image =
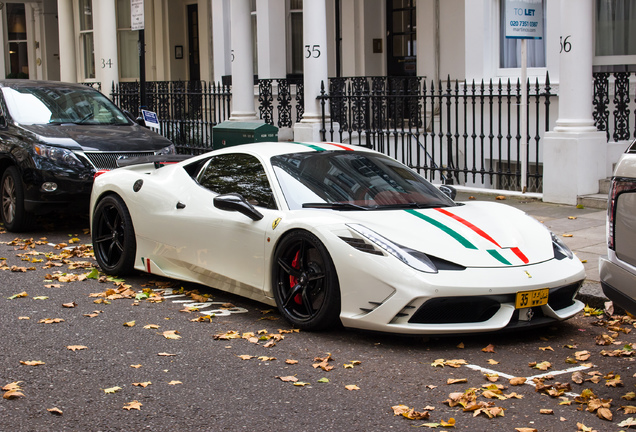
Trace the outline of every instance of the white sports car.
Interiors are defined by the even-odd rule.
[[[134,269],[181,280],[196,282],[277,306],[283,316],[298,328],[309,330],[325,329],[340,322],[347,327],[407,334],[482,332],[544,324],[570,318],[584,307],[575,297],[586,274],[579,259],[540,223],[517,209],[496,203],[476,202],[458,203],[410,169],[388,157],[365,148],[329,143],[261,143],[229,147],[165,166],[157,162],[132,165],[97,176],[91,195],[91,227],[96,260],[105,273],[122,275]]]

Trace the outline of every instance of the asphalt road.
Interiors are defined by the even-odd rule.
[[[66,282],[72,275],[89,275],[94,260],[81,254],[61,261],[62,250],[54,246],[64,242],[72,248],[90,243],[87,219],[41,220],[35,231],[18,236],[0,231],[0,387],[17,382],[23,396],[0,400],[0,431],[384,431],[384,430],[411,430],[426,423],[455,422],[454,430],[468,431],[515,431],[517,427],[540,431],[579,431],[578,423],[597,431],[622,430],[617,424],[635,416],[624,413],[620,406],[636,405],[636,402],[622,398],[635,389],[633,358],[627,344],[636,343],[632,322],[625,321],[608,325],[607,320],[580,315],[569,321],[536,331],[437,338],[401,337],[339,329],[324,333],[286,333],[292,329],[272,308],[209,288],[190,284],[175,283],[173,289],[197,290],[217,303],[198,312],[182,312],[184,301],[195,302],[203,299],[177,294],[158,303],[130,298],[108,300],[90,294],[122,292],[121,282],[99,281],[96,278]],[[450,394],[476,389],[476,402],[493,403],[483,411],[463,412],[461,405],[449,407]],[[124,281],[138,294],[144,289],[164,288],[166,281],[138,273]],[[484,373],[499,374],[494,384],[503,385],[501,399],[486,398]],[[426,406],[430,417],[415,421],[394,413],[392,407],[402,404],[421,412]],[[532,384],[511,385],[508,378],[550,374],[540,392]],[[600,412],[613,420],[602,419],[585,402],[598,397],[610,408]],[[227,307],[208,321],[192,322],[214,308]],[[229,332],[248,337],[252,331],[257,339],[222,339]],[[330,355],[329,372],[313,366]],[[582,384],[575,384],[573,374],[581,372]],[[546,371],[529,366],[533,362],[548,368]],[[597,345],[597,338],[604,338],[610,345]],[[297,383],[283,381],[279,377],[294,377]],[[610,356],[601,354],[618,350],[620,355]],[[490,419],[486,412],[504,414]],[[453,368],[449,360],[463,360]],[[563,390],[556,382],[570,384]],[[27,297],[11,297],[26,291]],[[584,401],[580,395],[594,395]],[[57,408],[62,415],[47,410]],[[514,392],[521,398],[509,397]]]

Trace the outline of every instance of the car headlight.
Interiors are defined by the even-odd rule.
[[[155,152],[156,155],[163,155],[172,154],[176,154],[176,149],[173,143],[171,145],[164,148],[160,150]]]
[[[555,259],[560,260],[566,258],[572,259],[574,255],[568,246],[559,238],[555,234],[551,232],[551,235],[554,253]]]
[[[38,144],[34,144],[34,150],[37,155],[51,160],[58,165],[63,165],[76,168],[85,168],[85,166],[78,158],[75,153],[67,149],[36,143]]]
[[[423,253],[400,245],[389,240],[372,230],[360,224],[347,224],[347,226],[393,256],[409,266],[417,270],[428,273],[437,273],[438,269],[428,256]]]

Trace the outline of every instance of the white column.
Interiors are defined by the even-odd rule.
[[[231,58],[230,35],[230,21],[231,17],[230,10],[230,0],[211,0],[212,4],[212,15],[213,71],[215,84],[221,82],[223,76],[231,75]]]
[[[260,0],[256,3],[257,11],[257,24],[258,76],[262,79],[275,78],[286,78],[286,52],[285,48],[286,44],[285,33],[285,0]]]
[[[4,39],[0,44],[0,79],[6,78],[6,74],[7,68],[5,59],[8,59],[8,44]],[[0,13],[0,35],[5,35],[5,23],[4,25],[5,20],[3,18],[2,13]]]
[[[594,0],[561,0],[561,12],[560,41],[547,41],[547,43],[561,42],[563,46],[559,60],[559,114],[553,132],[547,132],[544,141],[544,156],[543,189],[544,201],[575,205],[577,201],[577,196],[599,192],[598,180],[607,176],[606,168],[607,148],[605,133],[596,130],[592,116],[593,106],[593,77],[592,73],[594,22]]]
[[[250,0],[231,0],[231,52],[233,56],[232,67],[232,109],[229,121],[258,121],[255,110],[254,93],[254,79],[251,19]]]
[[[101,82],[101,86],[103,94],[110,95],[113,84],[117,85],[119,81],[117,43],[117,29],[115,5],[115,0],[100,0],[98,1],[93,1],[93,19],[95,51],[95,57],[96,79]]]
[[[304,112],[303,119],[294,125],[294,140],[299,141],[320,141],[321,115],[321,109],[320,101],[316,98],[320,95],[321,83],[324,83],[325,91],[328,91],[328,74],[326,4],[325,0],[303,0],[303,16],[304,76],[303,80],[304,88]],[[326,113],[328,116],[328,106],[325,106]]]

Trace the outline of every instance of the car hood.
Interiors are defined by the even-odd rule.
[[[346,213],[351,223],[359,223],[397,244],[467,267],[506,267],[537,263],[555,258],[550,233],[541,223],[517,209],[502,204],[483,202],[471,202],[461,206],[436,209],[425,209],[358,212]]]
[[[74,150],[115,152],[155,151],[173,144],[164,137],[136,124],[115,126],[111,125],[85,125],[63,124],[61,125],[21,125],[23,129],[38,136],[38,140],[51,145],[68,148]]]

